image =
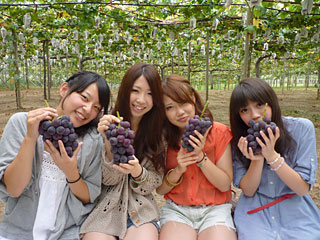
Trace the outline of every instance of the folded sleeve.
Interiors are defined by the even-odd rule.
[[[27,117],[27,113],[21,113],[17,113],[11,116],[6,125],[3,132],[0,142],[0,197],[4,202],[9,195],[4,184],[2,180],[4,173],[6,169],[16,157],[19,151],[27,130],[27,123],[26,125]],[[27,187],[28,189],[31,184],[33,177],[32,177],[30,182]]]
[[[247,170],[239,160],[233,155],[233,174],[234,178],[233,179],[233,183],[235,187],[240,188],[240,182],[244,175],[246,174]]]
[[[295,171],[299,173],[304,180],[312,187],[315,182],[316,178],[317,163],[316,140],[315,130],[313,123],[309,120],[304,118],[300,118],[295,120],[295,125],[294,123],[292,127],[296,130],[289,132],[293,132],[293,137],[297,144],[296,148],[295,162],[293,167]]]

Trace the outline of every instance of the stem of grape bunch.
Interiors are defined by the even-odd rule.
[[[44,101],[46,105],[46,107],[50,107],[50,106],[46,99],[44,99]]]
[[[120,117],[119,111],[115,112],[117,113],[117,116],[120,121]],[[121,125],[120,122],[118,124],[118,129]]]
[[[206,103],[207,104],[205,104],[200,116],[200,120],[201,120],[206,109],[209,103],[209,100],[207,100]]]
[[[268,104],[269,103],[265,103],[265,106],[263,116],[263,120],[265,120],[266,111]]]

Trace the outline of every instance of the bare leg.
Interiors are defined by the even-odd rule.
[[[123,240],[138,240],[136,239],[143,240],[158,240],[159,236],[157,228],[151,223],[147,223],[138,227],[134,226],[132,226],[129,228],[128,229],[125,236]]]
[[[99,232],[90,232],[86,233],[83,237],[82,240],[115,240],[117,239],[113,236],[109,235]]]
[[[197,240],[197,234],[195,230],[193,228],[186,224],[178,222],[172,221],[168,221],[170,222],[166,222],[162,227],[160,233],[160,240],[180,240],[178,239],[185,240]]]
[[[232,229],[226,226],[221,224],[222,225],[218,225],[210,227],[200,232],[198,239],[199,240],[237,240],[236,232]]]

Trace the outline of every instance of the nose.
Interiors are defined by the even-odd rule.
[[[177,108],[177,115],[179,116],[184,114],[184,112],[183,108],[179,105]]]
[[[252,119],[256,121],[260,119],[261,117],[262,119],[262,117],[259,111],[257,110],[259,109],[253,109],[252,112]]]
[[[93,107],[93,103],[87,102],[87,103],[83,105],[83,110],[84,108],[85,113],[90,113],[92,111]]]
[[[140,93],[137,97],[137,101],[140,103],[144,103],[145,101],[145,94],[144,93]]]

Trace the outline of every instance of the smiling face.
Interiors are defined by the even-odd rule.
[[[153,100],[151,90],[149,85],[146,79],[142,74],[134,83],[130,94],[130,108],[132,120],[133,122],[140,121],[140,120],[143,116],[145,114],[151,110],[153,106]]]
[[[98,88],[96,83],[91,84],[83,91],[79,93],[77,92],[73,92],[69,95],[67,95],[68,89],[67,83],[63,83],[60,89],[60,94],[62,98],[65,98],[65,101],[63,102],[63,106],[59,105],[57,109],[59,115],[66,115],[70,116],[71,121],[74,125],[75,128],[82,126],[90,122],[97,117],[102,107],[99,101]]]
[[[263,120],[263,117],[265,109],[265,104],[263,104],[256,102],[248,101],[248,105],[244,107],[240,108],[239,113],[240,117],[244,123],[248,126],[249,126],[248,123],[250,120],[254,120],[256,122],[259,120]],[[268,105],[266,109],[265,117],[267,117],[271,119],[272,115],[272,110],[270,106]]]
[[[186,124],[188,124],[189,119],[191,119],[195,114],[195,109],[194,105],[188,102],[184,103],[178,103],[174,101],[170,98],[168,96],[164,95],[164,101],[166,116],[170,123],[177,127],[182,131],[183,131]]]

